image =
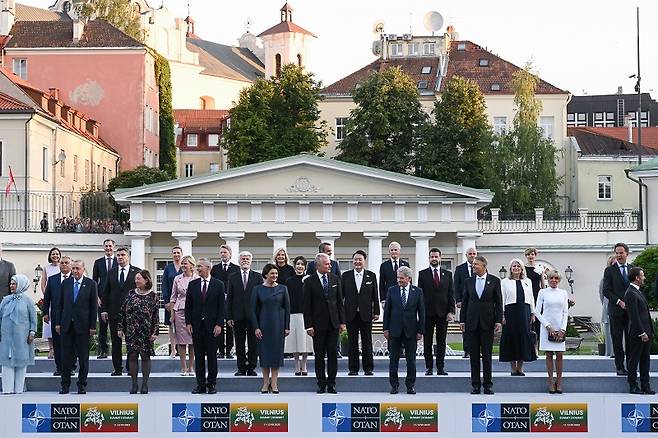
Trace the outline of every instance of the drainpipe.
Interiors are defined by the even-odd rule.
[[[640,204],[639,209],[640,214],[639,217],[640,225],[644,226],[645,232],[645,244],[649,246],[649,230],[648,232],[649,225],[648,221],[644,221],[644,210],[649,211],[648,200],[648,188],[646,184],[641,181],[641,179],[636,179],[630,176],[630,169],[624,169],[627,178],[640,186],[640,194],[642,189],[644,187],[646,196],[644,197],[647,209],[644,209],[642,204]]]
[[[26,232],[29,231],[29,180],[28,176],[29,174],[29,151],[30,147],[29,140],[29,125],[33,118],[34,114],[30,114],[30,118],[26,120],[25,125],[24,133],[25,137],[25,142],[24,181],[25,198],[24,203],[25,207],[24,212],[24,229]]]

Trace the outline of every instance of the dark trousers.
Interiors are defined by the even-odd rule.
[[[50,324],[53,328],[52,332],[53,348],[54,359],[57,372],[61,373],[62,369],[62,364],[63,360],[62,359],[63,353],[62,348],[61,335],[57,334],[56,330],[54,328],[54,324]]]
[[[207,386],[212,387],[216,386],[217,368],[217,338],[213,336],[213,333],[204,329],[193,330],[193,344],[195,351],[195,372],[198,386],[203,387]],[[207,364],[208,373],[206,378],[206,358]]]
[[[234,328],[235,344],[237,360],[237,368],[239,372],[245,372],[256,369],[257,364],[257,352],[256,347],[257,341],[254,330],[252,330],[250,322],[248,320],[234,321]],[[245,349],[245,340],[247,344],[247,352]]]
[[[436,362],[436,366],[437,370],[444,370],[445,364],[446,339],[447,333],[448,323],[445,316],[426,316],[424,334],[424,351],[425,365],[427,369],[433,369],[433,337],[436,333],[436,343],[437,347]]]
[[[234,344],[233,333],[233,328],[225,324],[225,326],[218,338],[218,348],[220,353],[225,353],[226,355],[230,354]]]
[[[359,333],[361,338],[362,356],[363,372],[372,372],[374,367],[372,340],[372,321],[364,321],[357,315],[353,320],[347,322],[348,344],[348,367],[350,372],[359,372]]]
[[[314,331],[313,344],[315,359],[315,371],[317,382],[319,387],[331,386],[335,386],[336,382],[335,380],[337,372],[337,340],[338,328],[327,328]],[[325,356],[326,358],[326,373],[325,370]]]
[[[609,316],[611,336],[613,345],[613,349],[615,357],[615,365],[617,370],[625,369],[625,361],[628,362],[628,337],[629,335],[628,330],[629,322],[627,313],[625,312],[619,316]],[[623,354],[625,350],[627,354]],[[614,305],[612,302],[610,305]]]
[[[78,333],[71,323],[67,332],[61,334],[62,356],[61,385],[65,387],[69,388],[71,381],[71,370],[76,357],[77,356],[79,364],[79,369],[77,383],[78,387],[83,387],[87,385],[87,380],[89,365],[89,341],[90,339],[89,332]]]
[[[630,351],[628,362],[628,374],[627,379],[630,387],[632,388],[637,387],[637,370],[639,364],[640,378],[640,387],[643,389],[648,389],[651,387],[649,374],[650,366],[650,350],[652,341],[651,337],[648,342],[643,342],[639,337],[632,337],[634,338],[629,340],[628,347]]]
[[[472,386],[475,388],[481,388],[480,367],[480,352],[482,356],[482,363],[484,387],[489,388],[493,387],[492,376],[492,353],[494,333],[493,328],[486,330],[479,329],[471,331],[467,331],[466,334],[469,339],[470,351],[470,362]]]
[[[97,354],[103,353],[108,354],[108,344],[107,340],[108,328],[108,321],[104,321],[101,317],[101,309],[99,305],[98,312],[98,318],[99,324],[98,333],[98,337]]]
[[[407,371],[405,382],[406,387],[410,388],[415,385],[416,377],[416,356],[417,340],[415,335],[411,337],[407,337],[403,331],[400,337],[389,336],[388,342],[389,356],[389,381],[392,387],[399,387],[398,372],[401,346],[404,346]]]
[[[123,370],[122,361],[122,340],[117,334],[117,327],[119,320],[117,319],[109,319],[109,324],[112,346],[112,362],[114,370],[120,372]]]

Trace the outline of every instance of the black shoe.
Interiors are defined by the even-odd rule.
[[[226,357],[225,356],[224,353],[218,352],[217,357],[218,358],[222,359]]]
[[[232,359],[235,357],[230,353],[226,353],[225,358],[228,359]]]
[[[60,390],[59,393],[60,394],[68,394],[69,392],[69,388],[70,387],[62,385]]]
[[[416,391],[414,387],[408,387],[407,390],[407,394],[416,394]]]
[[[138,386],[136,380],[132,385],[131,389],[129,393],[132,394],[137,394],[138,392]]]
[[[61,372],[59,371],[55,371],[54,373],[53,371],[53,376],[61,376]]]
[[[425,373],[426,376],[430,376],[433,375],[433,369],[429,368],[428,368]]]
[[[85,394],[87,393],[85,384],[84,386],[79,386],[78,389],[77,393],[80,394]]]
[[[398,386],[392,386],[390,392],[390,394],[398,394],[399,390]]]
[[[324,394],[326,391],[326,387],[322,385],[319,385],[317,391],[315,391],[319,394]]]
[[[490,387],[485,387],[483,392],[487,395],[491,395],[495,394],[492,388]]]
[[[479,387],[473,387],[470,393],[473,395],[476,395],[481,393],[481,391]]]
[[[120,376],[122,375],[122,371],[120,370],[114,370],[111,374],[111,376]]]
[[[248,370],[246,374],[248,376],[257,376],[258,374],[253,370]]]
[[[619,376],[626,376],[628,375],[628,371],[624,369],[618,369],[616,373],[618,377]]]
[[[366,376],[372,376],[374,375],[373,371],[367,371],[363,374]]]
[[[644,394],[651,395],[655,395],[656,393],[656,391],[649,387],[650,388],[643,388],[642,390]]]
[[[204,394],[206,393],[206,389],[205,386],[197,386],[192,390],[192,394]]]
[[[144,382],[142,382],[142,385],[140,391],[141,394],[148,394],[149,390],[148,389],[148,383]]]
[[[327,393],[332,394],[337,394],[337,391],[335,386],[333,385],[331,385],[327,387]]]
[[[349,371],[348,374],[348,376],[358,376],[358,372],[354,371]]]
[[[449,374],[443,369],[438,369],[437,371],[437,375],[440,375],[445,376]]]
[[[244,371],[236,371],[234,374],[234,376],[245,376],[248,374]]]
[[[108,353],[102,352],[97,356],[97,359],[106,359],[108,357],[107,354]]]
[[[295,376],[301,376],[302,374],[302,372],[300,371],[296,371],[295,374]]]
[[[470,357],[469,353],[467,353],[465,352],[462,357],[464,358],[468,358]]]
[[[639,394],[644,394],[644,393],[640,388],[636,386],[631,386],[630,389],[629,393],[632,394],[636,394],[641,395]]]
[[[75,375],[75,370],[72,369],[70,372],[70,375],[73,376]]]
[[[207,393],[210,394],[215,394],[217,393],[216,389],[214,385],[208,385],[207,389]]]
[[[308,376],[308,372],[306,371],[302,371],[301,374],[303,376]]]

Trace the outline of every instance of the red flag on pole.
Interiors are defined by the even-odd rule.
[[[7,184],[5,190],[5,199],[9,195],[12,185],[14,186],[15,190],[17,190],[16,187],[15,181],[12,169],[9,166],[9,176]]]

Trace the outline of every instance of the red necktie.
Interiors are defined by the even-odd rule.
[[[438,288],[440,284],[440,281],[438,273],[438,269],[435,268],[433,278],[435,286]]]

